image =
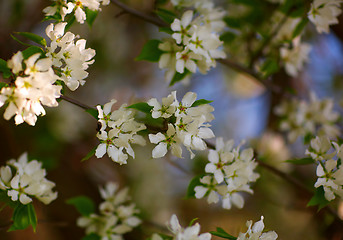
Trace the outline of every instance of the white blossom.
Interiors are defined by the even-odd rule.
[[[319,135],[321,136],[326,135],[330,138],[334,138],[340,134],[340,130],[336,124],[339,114],[333,110],[333,101],[331,98],[319,100],[314,93],[311,93],[309,101],[292,99],[291,101],[283,102],[278,106],[274,110],[276,114],[283,118],[280,125],[281,130],[288,131],[288,137],[289,141],[294,142],[299,136],[312,135]]]
[[[57,198],[57,192],[53,192],[52,188],[56,185],[50,181],[45,178],[47,172],[42,167],[42,163],[36,160],[28,161],[27,153],[23,153],[18,160],[13,159],[8,161],[6,166],[0,167],[0,189],[5,190],[12,201],[19,201],[23,204],[27,204],[32,202],[32,198],[36,198],[45,204],[49,204],[49,203]]]
[[[302,69],[304,65],[309,59],[308,55],[309,55],[311,48],[310,44],[300,42],[300,37],[296,38],[292,41],[292,46],[291,48],[287,47],[284,47],[280,48],[280,53],[282,60],[283,61],[285,65],[285,69],[288,74],[293,77],[296,77]]]
[[[60,97],[62,87],[54,84],[56,81],[60,79],[54,72],[52,68],[52,63],[50,59],[46,58],[41,58],[41,54],[37,53],[24,60],[21,52],[18,52],[13,56],[8,65],[17,76],[13,84],[8,87],[2,87],[0,94],[0,106],[8,104],[7,108],[4,114],[4,118],[8,120],[13,116],[15,116],[15,124],[22,124],[24,121],[33,126],[36,122],[39,115],[45,115],[45,111],[42,105],[45,105],[51,107],[55,107],[59,105],[56,99]],[[25,63],[25,69],[21,68]]]
[[[244,199],[240,193],[241,192],[253,193],[253,191],[250,187],[250,183],[254,182],[259,178],[259,174],[255,173],[255,169],[257,165],[253,158],[253,150],[250,148],[240,151],[240,145],[233,149],[234,142],[233,140],[227,141],[225,144],[222,138],[216,138],[216,150],[210,150],[208,156],[209,162],[205,168],[205,172],[209,174],[200,179],[201,185],[195,187],[195,198],[201,198],[208,196],[207,203],[215,203],[219,201],[218,195],[222,196],[223,201],[222,204],[223,208],[230,209],[234,206],[241,209],[244,205]]]
[[[98,117],[101,127],[97,134],[97,138],[101,141],[96,150],[95,154],[97,158],[101,158],[107,153],[110,158],[115,162],[122,164],[127,164],[128,155],[134,158],[135,154],[131,146],[133,144],[145,145],[145,139],[141,136],[136,133],[147,128],[145,125],[134,120],[134,115],[135,113],[133,109],[128,109],[124,103],[118,110],[111,112],[111,108],[116,101],[117,100],[113,99],[110,102],[105,104],[104,107],[97,106],[98,112]]]
[[[263,221],[264,217],[262,216],[261,215],[261,220],[257,222],[252,225],[253,222],[250,220],[251,221],[247,221],[246,225],[248,228],[247,232],[243,233],[239,233],[237,240],[274,240],[278,238],[278,236],[276,232],[274,231],[264,232],[263,234],[264,225]]]
[[[340,8],[341,3],[343,2],[342,0],[314,0],[308,13],[308,17],[310,21],[314,24],[315,24],[316,28],[319,33],[329,33],[329,26],[338,23],[338,19],[337,18],[341,13],[342,12]]]
[[[177,217],[174,213],[167,225],[172,234],[172,239],[175,240],[210,240],[211,238],[211,234],[209,233],[204,233],[200,234],[200,227],[199,223],[197,223],[191,226],[184,228],[180,225]],[[154,239],[158,239],[159,238],[155,235]]]
[[[73,91],[77,89],[81,85],[85,85],[85,78],[89,75],[86,71],[90,65],[94,63],[94,59],[92,59],[95,55],[95,50],[88,48],[86,50],[86,40],[80,39],[75,42],[76,37],[73,33],[69,32],[63,33],[67,23],[61,22],[55,25],[51,23],[46,29],[46,35],[50,38],[51,42],[50,46],[47,46],[47,55],[51,60],[55,67],[61,68],[61,78],[65,83],[69,89]]]
[[[323,186],[325,194],[325,198],[329,201],[331,201],[335,198],[335,194],[339,195],[342,199],[343,195],[343,170],[342,165],[338,165],[336,160],[331,159],[326,161],[323,163],[318,164],[316,173],[318,177],[318,179],[315,184],[314,186],[317,188],[321,186]]]
[[[122,235],[131,231],[135,227],[141,224],[141,220],[136,216],[139,212],[135,205],[136,204],[131,203],[130,198],[128,194],[128,187],[118,191],[118,185],[112,182],[108,182],[104,188],[99,187],[100,195],[104,201],[99,205],[99,214],[93,213],[88,216],[83,216],[77,219],[77,225],[81,227],[86,229],[86,233],[89,234],[93,233],[97,235],[103,239],[123,239]]]

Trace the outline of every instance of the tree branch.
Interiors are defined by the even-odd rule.
[[[91,107],[76,100],[66,96],[62,95],[61,96],[60,98],[68,102],[73,104],[86,110],[91,109],[95,109],[97,108]]]

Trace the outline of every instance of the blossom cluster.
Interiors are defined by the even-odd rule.
[[[183,229],[179,223],[177,216],[174,213],[167,225],[172,234],[172,238],[170,239],[177,240],[210,240],[211,238],[211,234],[209,233],[203,233],[199,235],[200,231],[200,227],[199,223],[197,223],[191,226],[184,228]],[[164,239],[159,235],[154,233],[151,239],[152,240],[160,240]]]
[[[84,86],[85,80],[84,80],[89,74],[84,70],[87,70],[90,64],[94,63],[94,60],[90,60],[95,56],[95,50],[89,48],[85,49],[86,43],[86,39],[80,39],[76,41],[77,36],[70,32],[64,32],[67,22],[60,22],[55,25],[51,23],[46,29],[46,34],[51,41],[51,45],[46,47],[47,51],[47,56],[51,59],[53,67],[59,68],[58,72],[61,78],[65,83],[68,88],[73,91],[77,89],[80,84]]]
[[[237,240],[274,240],[278,238],[278,236],[276,232],[274,231],[263,232],[264,226],[263,220],[264,218],[265,217],[261,216],[261,220],[257,222],[252,225],[253,222],[250,220],[251,221],[247,221],[246,225],[248,228],[247,232],[243,233],[239,233]]]
[[[95,153],[96,157],[101,158],[107,152],[108,156],[115,162],[122,164],[127,164],[128,155],[134,158],[135,154],[131,146],[133,144],[145,145],[145,139],[141,136],[136,133],[147,128],[145,125],[134,120],[135,110],[127,108],[126,104],[123,104],[119,109],[111,112],[112,105],[116,103],[116,99],[112,99],[109,103],[107,103],[102,107],[97,105],[99,122],[102,126],[96,136],[100,141]]]
[[[108,5],[110,2],[110,0],[73,0],[69,1],[65,0],[54,0],[53,6],[49,6],[44,9],[43,10],[46,16],[54,16],[57,14],[61,19],[63,22],[65,19],[66,15],[73,13],[77,22],[83,24],[87,17],[86,13],[86,9],[88,9],[92,11],[97,11],[101,10],[100,5]]]
[[[343,144],[341,145],[334,141],[331,141],[327,136],[320,136],[322,137],[317,137],[311,140],[310,147],[306,150],[306,154],[316,161],[318,165],[317,167],[316,174],[318,178],[314,186],[317,188],[323,186],[325,198],[329,201],[332,201],[337,195],[343,199],[343,170],[341,162],[343,158]]]
[[[1,191],[6,191],[8,196],[10,197],[12,201],[18,201],[23,204],[27,204],[31,203],[33,197],[37,199],[45,204],[48,204],[57,198],[57,192],[53,192],[52,188],[56,185],[50,181],[45,178],[46,174],[46,170],[42,168],[42,163],[36,160],[28,161],[27,153],[23,153],[18,160],[12,159],[8,161],[6,166],[2,166],[0,169],[0,187]]]
[[[114,239],[119,240],[123,239],[122,235],[131,231],[141,223],[141,221],[136,215],[140,211],[136,208],[134,203],[131,203],[130,198],[128,195],[128,187],[118,191],[118,185],[112,182],[108,182],[104,188],[100,188],[100,195],[104,201],[99,206],[99,214],[93,213],[88,216],[84,216],[80,217],[77,221],[77,225],[83,228],[86,228],[86,234],[94,234],[98,235],[102,239]]]
[[[342,10],[341,11],[340,6],[343,1],[341,0],[314,0],[308,13],[308,17],[311,22],[315,25],[318,32],[321,33],[329,33],[329,26],[338,23],[338,21],[337,17],[341,14]]]
[[[197,95],[196,93],[190,92],[186,93],[181,102],[178,101],[176,95],[176,91],[174,91],[167,97],[162,99],[162,104],[155,98],[149,99],[148,104],[153,107],[151,111],[152,117],[155,118],[161,117],[162,118],[169,119],[168,128],[165,133],[159,132],[156,134],[149,134],[149,139],[151,143],[157,144],[152,153],[152,158],[162,158],[166,153],[170,147],[172,154],[180,158],[182,157],[182,152],[181,143],[187,148],[190,153],[192,159],[194,156],[193,150],[204,150],[208,147],[203,139],[213,138],[214,134],[210,128],[210,126],[207,122],[213,121],[214,117],[211,113],[214,109],[208,104],[203,104],[195,106]]]
[[[309,59],[309,54],[311,50],[311,46],[307,43],[302,43],[300,40],[300,36],[292,40],[292,44],[289,44],[280,48],[280,56],[285,66],[286,73],[293,77],[296,77],[301,70],[302,70],[304,65]]]
[[[183,13],[182,19],[175,19],[171,24],[172,38],[164,39],[162,43],[159,44],[158,48],[164,52],[159,59],[159,67],[162,69],[167,69],[165,76],[166,80],[170,81],[176,73],[183,74],[187,71],[188,72],[196,73],[197,67],[201,73],[206,74],[211,68],[216,66],[216,59],[226,58],[225,52],[221,49],[223,43],[219,38],[218,32],[222,31],[225,25],[222,19],[225,14],[225,11],[214,7],[212,2],[206,1],[193,1],[197,12],[200,14],[196,17],[194,17],[195,14],[193,10],[189,10]]]
[[[26,59],[24,59],[23,53],[19,51],[7,62],[7,66],[12,70],[14,81],[7,87],[2,87],[0,94],[0,107],[7,103],[7,107],[4,113],[4,118],[8,120],[15,115],[15,124],[22,124],[24,121],[33,126],[36,122],[39,115],[45,115],[45,111],[42,105],[45,105],[51,107],[55,107],[59,105],[56,99],[60,97],[62,87],[54,83],[61,78],[54,73],[52,66],[52,61],[48,58],[42,58],[41,54],[39,53],[34,54]]]
[[[259,174],[254,172],[257,165],[253,158],[253,148],[247,148],[240,152],[240,145],[233,149],[234,141],[230,140],[224,143],[223,138],[216,138],[216,150],[209,150],[208,158],[209,162],[205,167],[205,171],[207,174],[200,179],[201,185],[195,187],[195,197],[199,199],[208,196],[207,201],[210,203],[217,203],[219,200],[219,194],[223,199],[222,207],[226,209],[231,209],[232,205],[238,208],[242,208],[244,205],[244,199],[240,193],[241,192],[246,192],[252,194],[253,192],[249,184],[256,181],[259,177]]]
[[[288,131],[288,137],[289,141],[293,142],[300,136],[305,136],[326,135],[329,137],[335,137],[340,134],[340,130],[336,124],[335,124],[338,120],[339,114],[333,110],[334,104],[332,99],[318,99],[314,93],[310,93],[310,101],[308,102],[301,100],[292,99],[291,101],[285,101],[275,108],[275,114],[281,117],[280,128],[283,131]]]

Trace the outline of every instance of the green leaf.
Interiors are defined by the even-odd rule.
[[[155,12],[162,20],[169,24],[171,24],[177,16],[172,12],[168,10],[160,8],[158,8]]]
[[[184,72],[184,73],[181,74],[177,72],[175,73],[169,85],[169,86],[173,86],[176,83],[182,80],[189,74],[191,73],[186,69]]]
[[[194,218],[190,221],[189,226],[192,226],[195,222],[196,221],[200,218]]]
[[[265,77],[269,76],[274,73],[276,73],[279,69],[279,65],[277,60],[273,58],[268,58],[264,63],[261,69],[262,72],[264,72]]]
[[[318,211],[329,204],[330,203],[325,197],[325,192],[323,186],[318,187],[320,188],[316,188],[314,196],[311,199],[307,205],[308,206],[314,206],[318,205]]]
[[[36,229],[37,223],[37,219],[36,214],[34,208],[32,204],[22,205],[24,204],[19,204],[15,209],[12,218],[13,224],[9,229],[8,231],[20,230],[25,229],[29,226],[32,225],[34,232]]]
[[[159,30],[159,32],[164,32],[171,35],[172,33],[173,35],[173,30],[171,28],[167,27],[160,27]]]
[[[85,8],[86,17],[86,21],[90,28],[91,27],[92,27],[93,24],[97,16],[98,12],[99,11],[93,11],[88,8]]]
[[[224,44],[228,44],[232,43],[232,41],[236,38],[236,34],[233,33],[228,31],[228,32],[223,33],[220,37],[220,40],[224,42]]]
[[[92,233],[82,238],[82,240],[101,240],[101,237],[94,233]]]
[[[227,239],[234,240],[238,239],[236,238],[238,237],[235,237],[229,234],[224,230],[221,228],[217,227],[217,229],[216,229],[217,231],[210,231],[210,232],[212,235]]]
[[[195,193],[194,188],[197,186],[203,185],[202,184],[200,181],[200,179],[206,174],[202,174],[202,175],[195,176],[190,182],[187,189],[186,199],[195,198]]]
[[[210,101],[205,99],[201,99],[197,100],[193,103],[191,107],[195,107],[206,104],[212,103],[214,101]]]
[[[138,102],[140,103],[133,104],[127,107],[128,108],[136,109],[136,110],[146,113],[150,114],[152,109],[153,109],[153,107],[149,105],[145,102]]]
[[[13,39],[19,43],[25,46],[32,46],[32,44],[28,44],[23,42],[13,35],[11,33],[10,35],[12,38]]]
[[[85,161],[89,159],[95,154],[97,147],[98,146],[94,147],[84,158],[82,158],[81,162]]]
[[[296,27],[292,35],[292,38],[294,38],[301,34],[301,33],[306,25],[307,25],[308,21],[308,18],[305,18],[301,20]]]
[[[12,73],[11,72],[10,68],[7,66],[7,62],[4,60],[0,58],[0,72],[4,73],[3,74],[3,78],[5,78],[5,79],[10,77]]]
[[[35,46],[31,46],[29,47],[23,51],[22,52],[24,59],[28,59],[31,56],[37,53],[45,54],[44,53],[44,51],[39,47]]]
[[[152,39],[154,40],[150,40],[144,45],[142,50],[140,54],[134,59],[137,61],[141,61],[143,60],[153,62],[158,62],[160,58],[160,56],[164,53],[158,47],[158,46],[161,42],[160,40]]]
[[[93,201],[89,198],[85,196],[79,196],[67,200],[66,203],[74,206],[80,214],[84,216],[88,216],[93,213],[95,212],[95,205]]]
[[[98,110],[96,109],[90,108],[92,109],[86,109],[85,111],[91,115],[97,120],[98,120]]]
[[[76,19],[74,15],[69,15],[68,20],[66,20],[67,24],[64,31],[67,32],[68,29],[69,31],[69,29],[75,21]]]
[[[36,232],[37,220],[37,218],[35,210],[33,205],[31,204],[29,204],[28,207],[28,213],[30,224],[31,224],[34,231],[35,232]]]
[[[296,159],[292,159],[284,161],[290,163],[297,165],[302,165],[311,164],[315,163],[315,160],[311,159],[313,158],[307,157],[306,158]]]
[[[226,17],[223,19],[227,26],[231,28],[238,29],[240,29],[242,24],[240,19],[231,17]]]
[[[43,46],[46,46],[46,40],[42,37],[33,33],[27,32],[14,32],[17,34],[27,38],[28,39]]]
[[[310,144],[311,140],[316,137],[311,133],[307,133],[304,137],[304,141],[303,139],[305,145],[308,144]]]

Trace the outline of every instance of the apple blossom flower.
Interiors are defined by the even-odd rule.
[[[219,196],[222,196],[223,201],[222,205],[224,209],[230,209],[234,206],[241,209],[244,205],[244,198],[242,197],[240,192],[245,192],[253,194],[253,191],[250,187],[250,183],[254,182],[259,178],[259,174],[255,173],[255,169],[257,164],[253,159],[253,150],[250,148],[240,151],[240,145],[233,149],[234,142],[233,140],[227,141],[225,144],[222,138],[216,138],[216,150],[210,150],[208,156],[209,162],[205,167],[205,171],[207,174],[202,178],[200,180],[201,185],[195,187],[195,197],[199,199],[208,196],[207,200],[209,204],[219,202]]]
[[[204,233],[200,234],[200,227],[199,223],[197,223],[191,226],[184,228],[180,225],[177,216],[173,214],[170,220],[167,224],[167,225],[169,229],[172,233],[172,239],[175,240],[183,239],[186,240],[210,240],[211,238],[211,234],[209,233]]]
[[[257,222],[252,225],[253,222],[250,220],[251,221],[247,221],[246,225],[248,228],[247,232],[243,233],[239,233],[237,240],[258,240],[256,239],[263,240],[274,240],[278,238],[278,236],[276,232],[274,231],[264,232],[263,234],[264,225],[263,221],[264,217],[262,216],[261,215],[261,220]]]
[[[6,166],[0,167],[0,189],[6,191],[8,196],[10,197],[12,201],[18,201],[25,205],[31,203],[33,198],[37,198],[37,199],[45,204],[49,204],[49,203],[57,198],[57,192],[53,192],[52,189],[56,184],[50,181],[45,178],[47,172],[42,167],[42,163],[36,160],[28,161],[27,153],[23,153],[17,161],[13,159],[8,161]]]
[[[152,157],[155,158],[160,158],[166,155],[168,148],[171,148],[172,154],[180,158],[182,157],[182,150],[180,145],[181,141],[180,140],[176,134],[176,130],[172,124],[168,124],[168,129],[166,133],[164,134],[160,133],[160,132],[156,134],[149,134],[149,139],[151,143],[158,144],[153,150],[152,153]]]
[[[144,124],[136,122],[134,119],[135,110],[126,108],[126,104],[124,104],[117,110],[111,112],[111,108],[116,101],[117,100],[113,99],[110,102],[105,104],[104,107],[97,106],[98,112],[98,117],[101,127],[99,131],[96,136],[101,141],[96,150],[95,154],[97,158],[101,158],[107,153],[110,158],[115,162],[122,164],[127,164],[128,155],[134,158],[135,154],[131,146],[133,144],[145,145],[145,139],[141,136],[136,133],[147,128]]]
[[[147,104],[153,107],[152,112],[151,114],[153,118],[157,118],[161,117],[164,118],[168,118],[172,116],[175,113],[176,109],[176,108],[173,104],[175,100],[175,94],[171,93],[166,98],[162,98],[162,104],[159,103],[156,98],[154,98],[150,99],[147,103],[149,103]]]
[[[276,115],[282,117],[280,125],[280,129],[284,131],[288,131],[288,137],[289,141],[294,142],[299,136],[312,135],[326,135],[330,138],[336,137],[340,134],[340,130],[336,124],[339,117],[339,114],[333,110],[333,101],[331,98],[319,100],[314,93],[311,93],[309,101],[292,99],[291,101],[283,102],[278,106],[274,110]]]
[[[285,63],[285,69],[288,74],[293,77],[296,77],[298,74],[302,69],[305,63],[309,60],[308,56],[311,50],[311,46],[309,44],[300,42],[300,37],[294,39],[292,43],[293,43],[291,48],[287,47],[284,47],[280,48],[280,53],[282,61]]]
[[[325,197],[328,201],[332,201],[335,197],[335,194],[343,198],[343,170],[342,165],[338,165],[338,161],[331,159],[326,161],[323,163],[318,164],[316,172],[318,179],[315,184],[314,186],[317,188],[321,186],[323,186],[325,194],[324,193]]]
[[[129,232],[134,228],[141,224],[141,220],[136,216],[139,212],[134,203],[131,203],[130,198],[128,194],[128,188],[123,189],[118,192],[118,185],[112,182],[108,182],[104,188],[99,188],[100,194],[104,201],[99,205],[99,213],[93,213],[88,216],[83,216],[77,219],[77,224],[78,226],[86,229],[86,234],[95,234],[102,239],[123,239],[122,235]]]
[[[42,105],[45,105],[51,107],[55,107],[59,105],[56,99],[60,97],[62,87],[54,84],[56,81],[60,79],[54,72],[52,68],[52,61],[48,58],[40,58],[41,54],[37,53],[24,60],[21,52],[17,52],[8,62],[9,62],[8,66],[12,69],[12,72],[16,75],[14,85],[7,87],[3,87],[0,92],[0,107],[6,103],[8,103],[7,109],[5,110],[4,117],[7,121],[13,116],[15,116],[15,124],[22,124],[24,121],[33,126],[36,122],[39,115],[45,115],[45,111]],[[22,68],[23,64],[25,64],[25,69]]]
[[[321,33],[329,33],[329,26],[338,23],[338,19],[337,18],[341,13],[342,12],[340,8],[340,6],[343,1],[341,0],[314,0],[308,13],[308,17],[311,22],[315,25],[318,32]]]

